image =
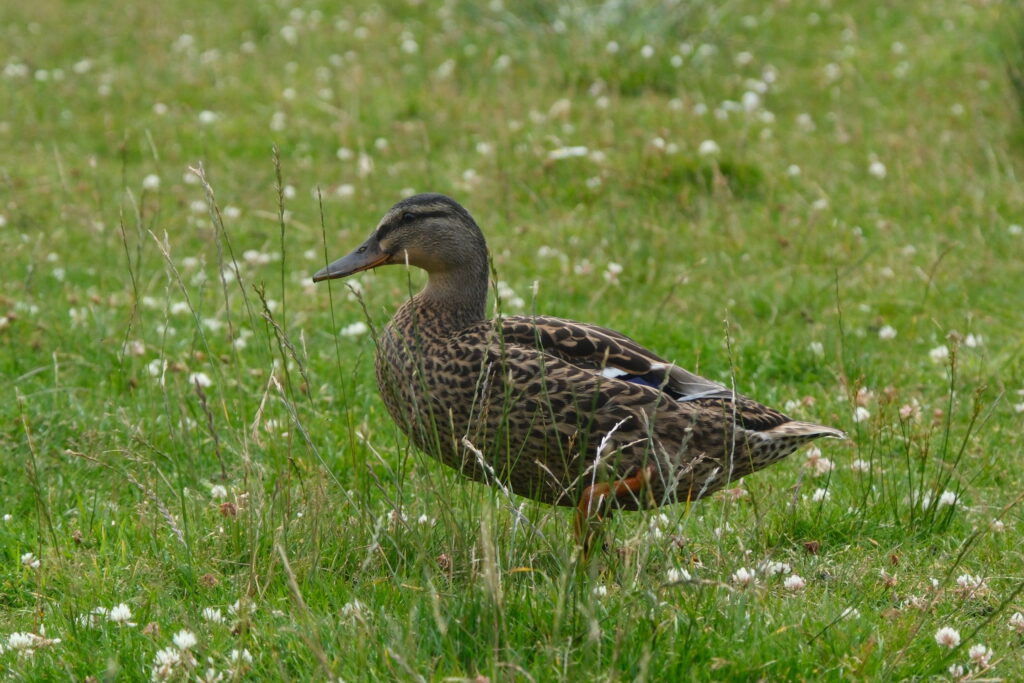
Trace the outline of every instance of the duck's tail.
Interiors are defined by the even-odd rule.
[[[823,437],[842,439],[848,438],[846,433],[838,429],[808,422],[796,421],[790,421],[769,429],[764,433],[773,437],[788,438],[796,437],[799,441],[804,442]]]

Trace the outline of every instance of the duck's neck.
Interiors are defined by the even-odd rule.
[[[455,269],[430,273],[425,287],[406,305],[414,307],[417,323],[435,334],[451,333],[485,319],[486,304],[489,279],[487,262],[483,260],[478,263],[466,263]]]

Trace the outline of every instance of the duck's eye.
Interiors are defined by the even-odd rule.
[[[402,220],[405,221],[409,221],[413,220],[415,217],[414,213],[409,212],[405,212],[402,216]]]

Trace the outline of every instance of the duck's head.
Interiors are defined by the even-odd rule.
[[[385,214],[372,234],[356,249],[346,256],[330,264],[313,275],[314,282],[346,277],[358,272],[389,264],[406,264],[425,269],[429,274],[444,277],[463,273],[478,277],[481,267],[486,284],[487,261],[487,248],[481,231],[469,213],[456,201],[442,194],[420,194],[401,200]]]

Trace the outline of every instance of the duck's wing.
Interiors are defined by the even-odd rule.
[[[653,387],[662,391],[679,401],[688,401],[710,398],[730,398],[734,392],[721,384],[695,374],[666,361],[628,337],[614,330],[576,321],[544,316],[510,316],[500,319],[499,323],[504,343],[534,347],[584,369],[598,373],[607,378],[628,381]]]

